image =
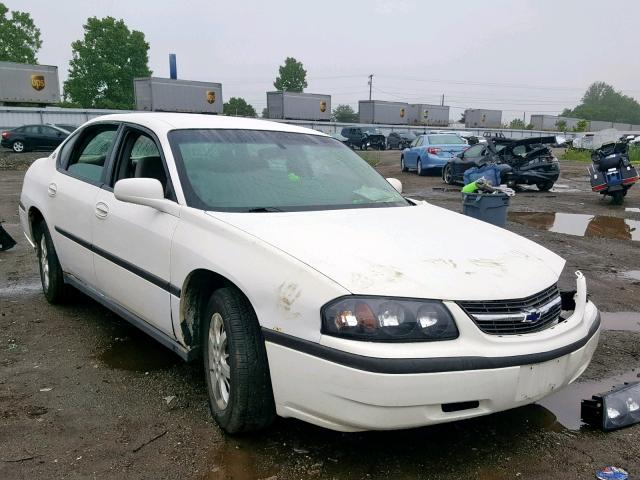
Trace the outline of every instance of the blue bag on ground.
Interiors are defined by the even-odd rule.
[[[501,170],[500,166],[493,164],[487,164],[479,167],[473,167],[465,171],[463,175],[464,184],[466,185],[483,177],[493,185],[496,186],[501,184],[501,179],[500,174]]]

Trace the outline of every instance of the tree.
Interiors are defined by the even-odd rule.
[[[266,106],[264,109],[263,107],[261,118],[266,119],[270,118],[269,117],[269,114],[268,109]]]
[[[68,80],[64,82],[65,99],[73,103],[77,103],[86,108],[103,108],[130,109],[134,107],[133,79],[137,77],[147,77],[151,75],[148,65],[148,54],[149,46],[142,32],[129,30],[124,21],[108,17],[101,19],[90,17],[84,27],[84,39],[72,42],[72,58],[69,71]]]
[[[576,124],[573,129],[574,132],[584,132],[588,130],[589,124],[587,120],[579,120]]]
[[[461,115],[461,117],[458,121],[459,123],[464,124],[466,123],[466,117],[464,111]]]
[[[564,120],[558,120],[555,124],[556,127],[558,131],[560,131],[565,132],[567,129],[567,122]]]
[[[286,57],[284,65],[279,67],[279,73],[274,82],[274,86],[277,90],[281,91],[302,92],[307,87],[306,76],[307,71],[303,68],[303,64],[292,57]]]
[[[350,105],[345,104],[341,104],[334,109],[332,113],[333,120],[339,122],[356,122],[360,119],[358,115],[353,109]]]
[[[530,123],[526,125],[525,129],[528,130],[534,130],[534,125],[531,123]]]
[[[522,119],[516,118],[510,122],[510,123],[508,128],[513,129],[525,129],[525,123]]]
[[[37,63],[36,55],[42,44],[40,31],[35,25],[29,13],[16,11],[12,11],[10,17],[6,16],[9,12],[8,8],[2,3],[0,3],[0,61],[8,61],[12,62],[33,64]]]
[[[640,123],[640,104],[631,97],[615,91],[613,87],[603,82],[594,82],[586,91],[582,99],[580,104],[573,109],[565,109],[561,115],[577,118],[583,118],[589,120],[597,120],[613,122],[630,123],[636,124]]]
[[[257,115],[255,110],[253,106],[247,103],[243,98],[239,97],[231,97],[228,102],[224,103],[223,108],[223,113],[226,115],[236,116],[251,117],[256,117]]]

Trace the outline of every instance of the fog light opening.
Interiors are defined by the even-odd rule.
[[[441,405],[442,411],[446,413],[455,412],[472,409],[479,408],[479,401],[467,401],[465,402],[460,402],[443,404]]]

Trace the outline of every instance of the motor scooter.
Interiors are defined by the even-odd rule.
[[[635,167],[630,163],[628,151],[629,151],[629,142],[626,137],[616,142],[607,143],[594,150],[592,154],[592,164],[588,169],[592,191],[597,192],[603,195],[612,197],[612,202],[617,205],[622,204],[626,195],[628,190],[638,181],[638,173]]]

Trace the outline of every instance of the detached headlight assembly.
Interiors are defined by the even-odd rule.
[[[442,302],[431,300],[414,300],[380,297],[350,296],[332,300],[321,309],[322,323],[322,334],[358,340],[381,342],[412,342],[450,340],[458,337],[458,330],[449,311]]]
[[[600,428],[605,431],[609,431],[635,424],[640,422],[640,383],[633,383],[616,388],[610,392],[598,395],[594,395],[591,399],[582,401],[581,406],[581,414],[582,420],[591,425]]]

